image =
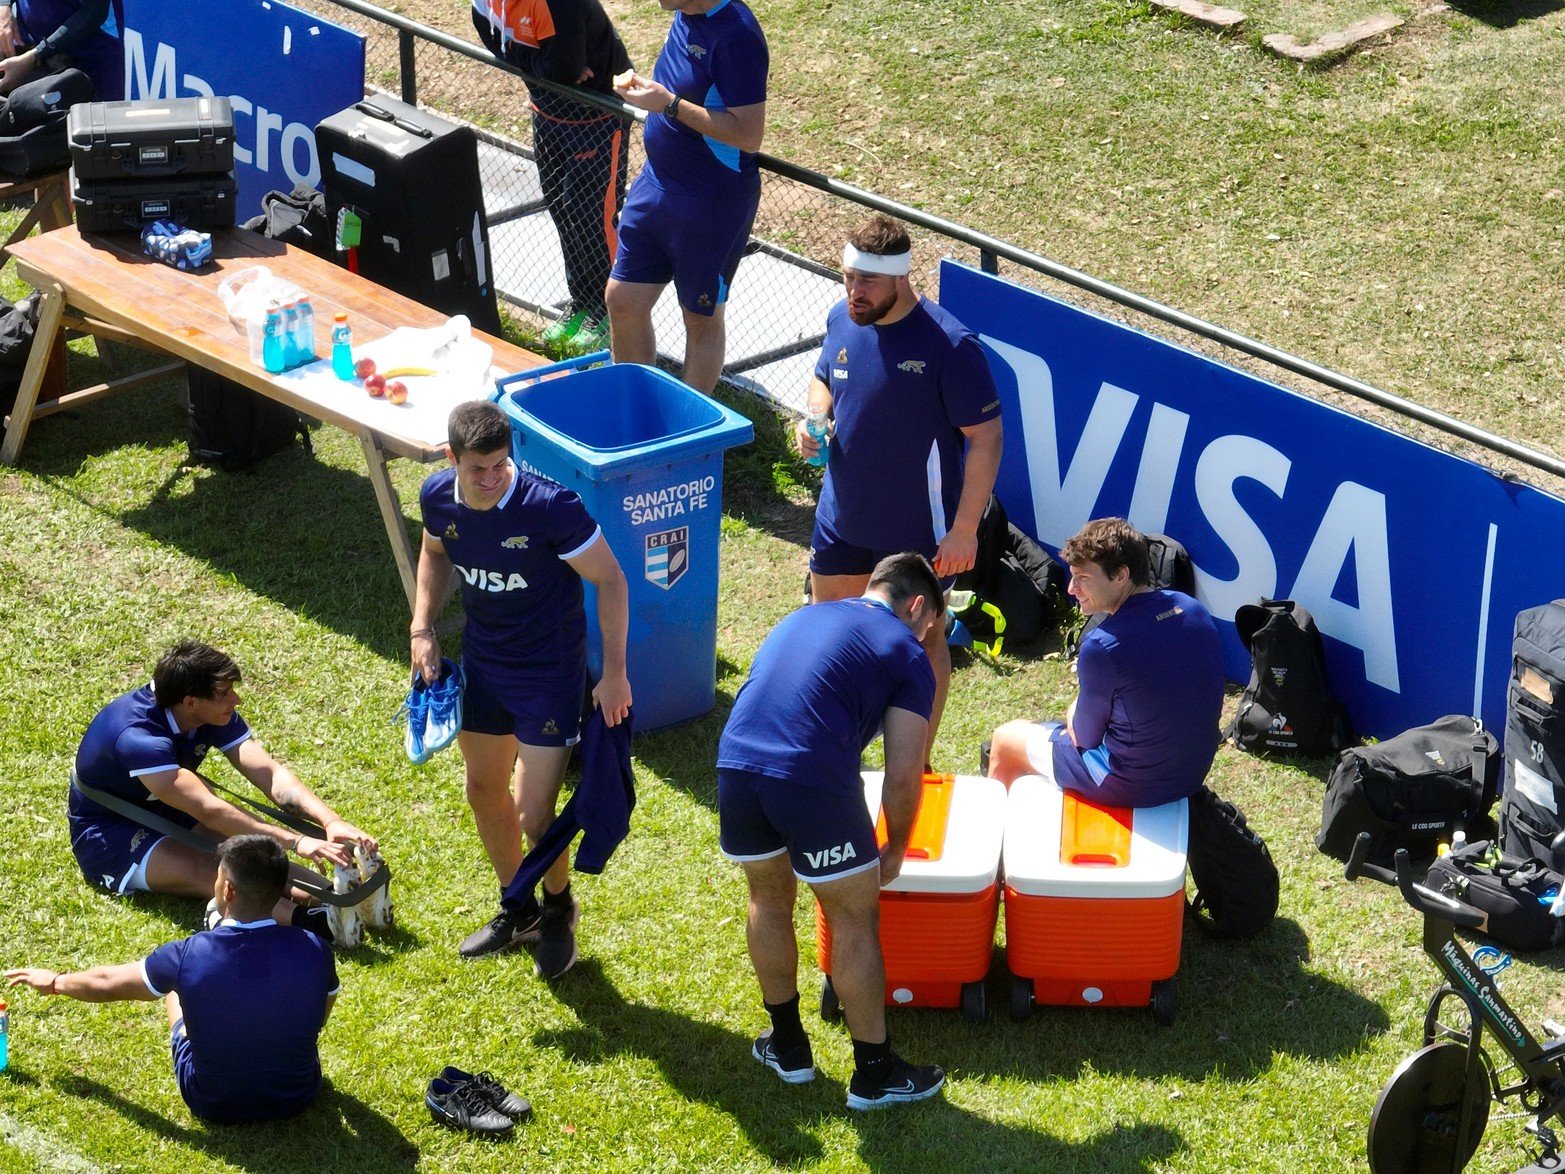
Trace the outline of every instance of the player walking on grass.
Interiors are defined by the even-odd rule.
[[[852,1036],[855,1063],[847,1104],[863,1110],[932,1096],[945,1081],[940,1067],[909,1065],[892,1050],[885,1022],[885,974],[878,934],[879,888],[898,876],[917,812],[934,678],[920,641],[944,616],[944,598],[925,558],[908,552],[887,557],[873,569],[864,596],[801,609],[784,618],[762,643],[721,736],[717,761],[721,851],[744,868],[749,894],[746,943],[772,1026],[755,1041],[751,1054],[789,1084],[810,1081],[815,1075],[812,1051],[799,1016],[798,955],[793,918],[798,879],[806,882],[820,902],[833,937],[833,982]],[[883,805],[889,837],[877,851],[875,822],[864,805],[860,753],[883,729],[885,754]]]
[[[441,655],[433,624],[455,575],[460,575],[464,619],[462,664],[465,681],[462,728],[457,738],[465,763],[466,792],[482,843],[503,892],[523,860],[522,835],[534,844],[552,822],[571,746],[577,741],[587,674],[583,578],[595,585],[604,664],[591,696],[611,727],[625,718],[632,702],[625,661],[629,598],[625,578],[600,529],[574,492],[518,469],[510,459],[511,427],[503,412],[491,402],[459,404],[449,417],[447,453],[452,466],[427,478],[420,493],[424,528],[411,635],[411,665],[429,683],[439,678]],[[537,970],[545,979],[561,975],[575,963],[578,904],[570,891],[568,858],[562,853],[544,877],[541,911],[504,909],[460,945],[463,957],[475,957],[534,941]]]

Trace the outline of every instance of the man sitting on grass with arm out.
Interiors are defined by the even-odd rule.
[[[330,947],[312,932],[278,925],[271,915],[287,888],[288,862],[281,845],[263,834],[231,837],[219,847],[213,894],[221,920],[215,928],[160,946],[143,960],[64,973],[45,968],[6,970],[7,985],[93,1002],[165,1000],[177,1083],[182,1097],[196,1116],[215,1123],[278,1118],[301,1112],[315,1100],[321,1080],[317,1040],[340,990]]]

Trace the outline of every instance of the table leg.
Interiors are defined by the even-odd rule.
[[[365,429],[360,432],[361,445],[365,455],[369,478],[373,486],[396,564],[407,597],[410,615],[416,599],[416,555],[407,531],[397,494],[390,480],[386,453],[379,445],[372,431]]]
[[[45,371],[58,333],[66,298],[61,287],[52,283],[43,291],[35,334],[0,452],[0,464],[12,465],[16,463],[30,424]]]

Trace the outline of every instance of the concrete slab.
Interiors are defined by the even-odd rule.
[[[1152,0],[1153,7],[1166,11],[1174,12],[1202,24],[1222,30],[1233,29],[1248,19],[1246,13],[1197,0]]]
[[[807,352],[772,362],[732,377],[734,382],[782,406],[802,413],[806,406],[806,393],[818,356],[818,348],[812,348]]]
[[[494,266],[496,287],[501,295],[529,308],[544,307],[563,307],[569,296],[565,280],[563,257],[553,222],[546,212],[538,212],[490,227],[490,242]]]
[[[1263,46],[1275,53],[1293,60],[1306,62],[1328,55],[1344,52],[1367,40],[1393,30],[1404,23],[1403,19],[1390,13],[1382,13],[1357,22],[1343,29],[1327,33],[1309,44],[1301,44],[1292,34],[1269,34],[1261,39]]]

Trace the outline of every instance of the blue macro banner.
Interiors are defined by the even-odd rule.
[[[299,182],[318,188],[321,175],[313,131],[317,122],[361,100],[364,92],[364,39],[358,34],[275,0],[124,0],[127,96],[133,100],[222,95],[231,97],[234,109],[236,178],[239,184],[238,217],[241,222],[261,211],[260,198],[271,190],[291,191]]]
[[[1449,713],[1476,713],[1496,734],[1503,729],[1515,614],[1565,593],[1565,501],[1181,347],[948,260],[941,266],[941,304],[983,337],[1004,403],[1005,444],[997,491],[1013,521],[1054,551],[1092,517],[1124,515],[1142,530],[1166,532],[1188,546],[1197,570],[1198,594],[1222,623],[1229,676],[1246,680],[1250,663],[1231,623],[1236,607],[1263,597],[1297,599],[1314,614],[1324,634],[1332,691],[1348,705],[1358,732],[1383,738]]]

